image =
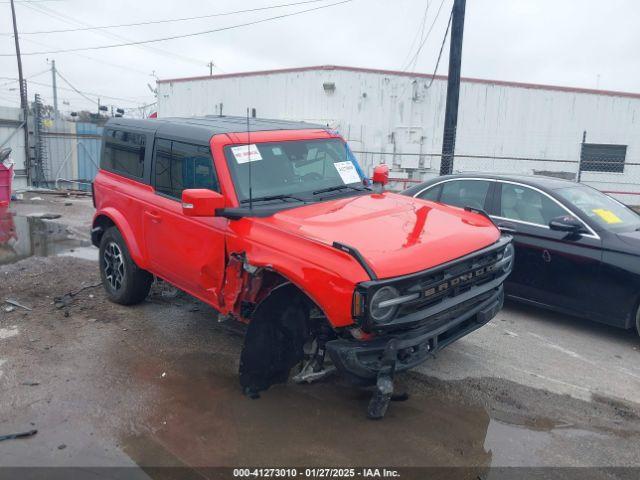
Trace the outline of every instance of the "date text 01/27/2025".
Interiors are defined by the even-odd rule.
[[[240,478],[335,478],[339,479],[348,478],[398,478],[401,476],[398,470],[383,468],[309,468],[299,470],[295,468],[241,468],[233,470],[233,478]]]

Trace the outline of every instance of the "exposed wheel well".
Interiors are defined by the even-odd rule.
[[[116,225],[108,216],[104,215],[100,215],[96,217],[93,223],[91,233],[91,241],[94,246],[99,247],[100,245],[101,238],[108,228]]]
[[[262,303],[276,293],[288,295],[292,302],[298,300],[305,306],[312,315],[315,312],[326,319],[326,316],[320,306],[304,291],[288,279],[276,271],[266,269],[263,273],[263,282],[257,297],[256,305],[254,310],[258,309]]]

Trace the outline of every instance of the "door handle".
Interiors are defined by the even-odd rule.
[[[507,222],[502,222],[497,224],[498,229],[503,233],[509,234],[512,235],[517,233],[517,230],[514,224]]]
[[[160,223],[162,219],[163,218],[159,215],[152,212],[146,211],[145,210],[145,215],[150,218],[150,220],[154,223]]]

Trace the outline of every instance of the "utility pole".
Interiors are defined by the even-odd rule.
[[[24,80],[22,66],[18,33],[15,9],[14,0],[10,0],[11,4],[13,28],[17,61],[18,69],[19,82],[21,102],[20,103],[23,111],[24,129],[25,157],[25,167],[27,171],[27,178],[30,179],[30,155],[29,140],[28,117],[28,102],[26,88],[26,84]]]
[[[454,157],[457,127],[460,84],[462,51],[466,0],[454,0],[452,22],[447,93],[445,117],[440,175],[452,174]]]
[[[52,60],[51,64],[52,80],[53,97],[54,117],[57,118],[58,116],[58,108],[57,85],[57,78],[55,60]]]
[[[213,68],[215,65],[213,61],[210,61],[207,65],[209,68],[210,72],[210,76],[214,75],[213,74]]]

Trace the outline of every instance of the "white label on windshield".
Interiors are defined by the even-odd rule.
[[[362,181],[354,165],[351,161],[345,161],[341,162],[333,163],[338,172],[344,184],[358,183]]]
[[[238,164],[242,164],[262,160],[262,157],[256,145],[252,143],[251,145],[247,145],[231,147],[231,150]]]

